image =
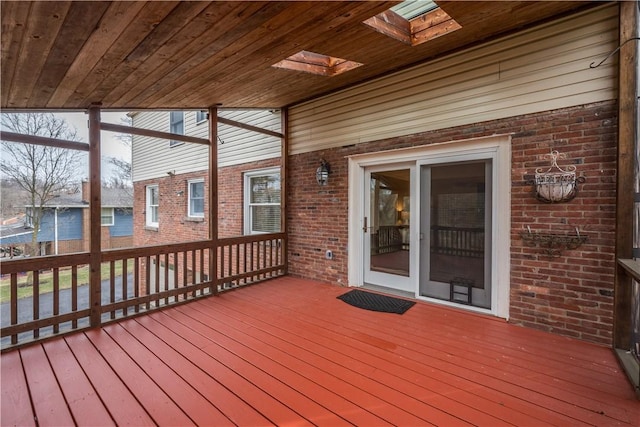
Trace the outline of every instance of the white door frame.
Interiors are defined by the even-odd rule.
[[[376,284],[385,283],[388,287],[399,290],[414,293],[416,276],[418,272],[417,264],[414,262],[415,258],[412,253],[414,249],[410,244],[410,251],[411,257],[409,265],[409,277],[386,273],[369,271],[370,280],[369,284]],[[362,192],[360,193],[362,198],[361,205],[367,209],[367,202],[368,198],[365,189],[369,187],[366,178],[368,176],[367,172],[371,173],[392,170],[404,169],[409,170],[410,178],[410,199],[415,201],[416,195],[415,191],[417,175],[415,161],[407,163],[395,162],[389,167],[377,166],[365,168],[362,168],[364,174]],[[370,247],[363,241],[363,258],[362,262],[363,278],[363,284],[366,274],[365,270],[370,262],[370,253],[365,253],[364,248]],[[370,242],[371,231],[364,237]],[[410,233],[413,231],[415,226],[410,222]],[[373,225],[373,219],[369,218],[369,226]],[[364,210],[362,216],[368,216]]]
[[[496,161],[493,167],[493,184],[492,250],[492,298],[491,311],[471,306],[461,306],[469,310],[488,313],[507,319],[509,315],[511,213],[511,134],[504,134],[408,148],[348,156],[349,181],[348,196],[348,286],[362,286],[364,282],[364,262],[363,239],[364,197],[362,193],[364,186],[364,167],[399,163],[429,161],[434,158],[454,155],[492,153]],[[412,251],[412,265],[418,265],[420,232],[419,227],[413,227],[410,236],[410,245],[418,250]],[[419,203],[412,203],[412,217],[419,218]],[[432,300],[440,304],[461,307],[459,304],[438,300]],[[415,291],[418,295],[418,278],[416,273]]]

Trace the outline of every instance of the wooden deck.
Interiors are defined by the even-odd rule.
[[[260,426],[265,425],[443,425],[528,426],[551,425],[639,425],[640,406],[610,349],[511,325],[504,321],[419,302],[403,315],[373,312],[354,308],[335,298],[347,289],[293,278],[285,277],[150,314],[2,354],[1,425],[222,425]]]

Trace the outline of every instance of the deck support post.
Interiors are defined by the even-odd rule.
[[[218,105],[210,107],[208,112],[209,118],[209,133],[210,137],[209,156],[209,238],[210,242],[209,265],[209,270],[210,280],[212,284],[210,290],[213,295],[218,294],[218,241],[219,237],[218,228],[218,144]]]
[[[288,108],[284,107],[281,111],[281,131],[282,135],[281,142],[281,173],[280,177],[281,181],[281,231],[284,235],[282,249],[284,271],[284,275],[288,274],[288,229],[287,214],[288,196],[289,192],[287,188],[288,184],[288,152],[289,148],[288,117]]]
[[[90,323],[91,327],[98,327],[101,323],[101,227],[101,145],[100,104],[93,104],[89,109],[89,170],[90,204],[89,209],[90,269],[89,279]]]

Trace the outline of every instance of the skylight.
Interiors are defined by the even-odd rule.
[[[434,1],[430,0],[406,0],[402,2],[389,9],[394,12],[409,21],[434,9],[438,8],[438,6]]]
[[[363,22],[379,32],[411,46],[415,46],[457,30],[462,27],[432,0],[407,0]]]
[[[305,72],[325,76],[334,76],[361,66],[363,64],[341,58],[333,57],[308,51],[301,51],[277,63],[272,65],[273,67]]]

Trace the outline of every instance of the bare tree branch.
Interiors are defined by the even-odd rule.
[[[0,163],[2,170],[2,175],[24,190],[28,195],[29,200],[26,204],[31,206],[31,222],[33,229],[31,255],[36,255],[40,224],[46,204],[61,191],[71,188],[72,184],[80,179],[78,173],[84,153],[68,149],[36,145],[24,144],[1,141],[2,159]],[[57,117],[50,113],[2,113],[0,120],[2,128],[12,132],[75,141],[80,141],[76,129],[68,125],[65,120]]]

